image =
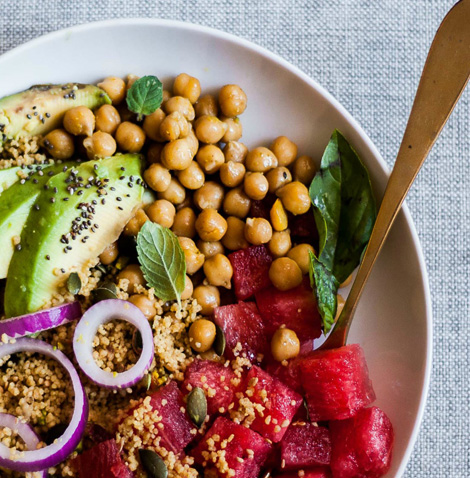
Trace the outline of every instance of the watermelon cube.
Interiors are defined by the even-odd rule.
[[[257,354],[266,354],[268,347],[264,324],[255,303],[251,302],[237,302],[239,303],[218,307],[214,310],[214,322],[223,330],[226,340],[226,347],[225,356],[231,359],[235,358],[235,353],[246,356],[251,362],[257,362]],[[237,348],[238,352],[233,352]]]
[[[219,478],[257,478],[271,450],[271,445],[263,438],[255,432],[224,417],[218,417],[201,442],[193,451],[194,460],[204,467],[206,471],[213,470]]]
[[[72,466],[78,474],[78,478],[133,478],[134,475],[125,464],[120,454],[119,448],[114,438],[97,444],[90,449],[77,456],[72,462]]]
[[[265,219],[270,220],[270,211],[274,203],[277,198],[274,194],[269,194],[262,200],[252,200],[251,202],[250,213],[249,217],[260,217]]]
[[[196,360],[186,369],[184,381],[181,387],[183,394],[188,394],[193,388],[198,387],[204,390],[207,398],[208,414],[211,416],[220,413],[225,413],[221,410],[227,410],[228,406],[233,402],[235,390],[235,386],[232,383],[232,379],[235,379],[235,375],[232,369],[220,363],[207,360]]]
[[[295,331],[301,341],[305,341],[319,337],[322,332],[322,324],[316,301],[308,279],[304,278],[302,284],[297,287],[287,291],[281,291],[271,286],[259,292],[255,295],[259,311],[264,321],[266,328],[266,332],[270,337],[283,323],[286,327]]]
[[[311,420],[315,421],[332,420],[340,420],[348,418],[356,414],[358,410],[367,406],[375,400],[375,394],[369,376],[367,366],[362,348],[357,343],[336,349],[314,352],[300,360],[299,366],[301,374],[302,385],[305,391]]]
[[[383,476],[389,469],[391,464],[394,433],[392,425],[386,414],[376,406],[361,410],[352,418],[340,421],[334,421],[330,423],[332,446],[331,466],[334,478],[377,478]]]
[[[287,366],[273,359],[268,361],[265,367],[266,371],[270,374],[277,378],[283,383],[293,390],[300,394],[303,392],[301,381],[300,370],[298,366],[300,360],[296,358],[297,359],[292,359],[287,362]]]
[[[264,437],[274,443],[281,441],[298,409],[303,403],[303,397],[285,385],[279,380],[257,366],[252,366],[246,378],[246,387],[242,398],[238,399],[239,406],[235,408],[231,415],[233,419],[249,425],[251,429],[259,433]]]
[[[297,240],[294,242],[301,242],[313,244],[315,245],[318,241],[318,232],[311,211],[304,214],[295,216],[289,213],[288,217],[289,227],[291,231],[291,236]]]
[[[239,300],[244,300],[250,298],[257,292],[267,287],[271,284],[269,277],[269,269],[273,259],[264,245],[253,246],[233,252],[228,257],[232,265],[233,271],[233,283],[236,295]]]
[[[276,478],[331,478],[331,470],[327,467],[315,467],[311,468],[297,471],[292,471],[276,475],[275,474]]]
[[[287,431],[281,443],[281,467],[287,469],[298,469],[320,465],[329,465],[331,458],[331,443],[328,429],[311,423],[303,423],[292,424]]]

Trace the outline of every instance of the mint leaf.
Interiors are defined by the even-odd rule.
[[[156,296],[164,301],[175,300],[176,298],[181,307],[181,295],[185,288],[186,268],[185,256],[176,235],[167,228],[163,227],[158,224],[147,221],[141,229],[137,237],[137,247],[138,259],[142,269],[143,274],[149,286],[154,288]]]
[[[335,321],[337,306],[337,291],[339,286],[339,282],[328,268],[310,251],[309,253],[310,257],[309,272],[311,285],[316,297],[319,311],[323,321],[323,328],[325,334],[329,332]]]
[[[151,114],[159,108],[163,99],[163,91],[162,84],[156,76],[144,76],[134,82],[130,89],[128,90],[126,100],[129,110],[137,114],[138,114],[138,119],[142,119],[142,116]]]

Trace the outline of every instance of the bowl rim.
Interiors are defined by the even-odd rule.
[[[134,25],[141,26],[167,27],[201,33],[239,45],[275,63],[298,77],[311,88],[324,98],[343,118],[359,136],[372,153],[379,166],[386,176],[390,176],[390,170],[378,149],[357,121],[336,98],[315,80],[302,71],[299,67],[292,64],[277,54],[253,42],[224,31],[189,22],[167,19],[130,17],[90,22],[76,25],[56,30],[32,39],[0,55],[0,67],[2,62],[51,40],[59,40],[65,34],[82,33],[86,31]],[[421,245],[413,219],[405,201],[399,214],[403,214],[410,231],[417,255],[420,271],[421,283],[424,293],[426,320],[426,359],[423,384],[418,411],[414,422],[411,436],[396,476],[402,476],[409,461],[420,430],[429,393],[432,366],[433,344],[433,332],[432,303],[427,269]]]

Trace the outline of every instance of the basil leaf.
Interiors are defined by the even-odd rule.
[[[310,251],[309,253],[310,257],[309,272],[311,285],[316,297],[318,309],[323,320],[323,326],[325,334],[329,332],[335,321],[337,306],[337,291],[339,286],[339,282],[328,268]]]
[[[163,98],[163,91],[162,84],[156,76],[145,76],[135,81],[127,93],[126,100],[129,110],[137,114],[138,114],[138,119],[142,119],[142,115],[149,115],[157,110],[161,105]]]
[[[360,262],[361,256],[369,240],[376,217],[376,206],[368,172],[355,151],[341,133],[335,130],[323,155],[320,169],[312,181],[309,192],[314,208],[314,216],[320,238],[318,259],[329,269],[340,283],[347,279]]]
[[[174,300],[176,299],[181,306],[181,295],[185,287],[186,269],[186,265],[184,253],[175,234],[168,229],[163,227],[158,224],[147,221],[141,229],[137,237],[137,247],[138,259],[142,269],[143,274],[149,286],[154,288],[156,296],[165,301]]]

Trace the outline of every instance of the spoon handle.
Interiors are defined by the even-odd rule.
[[[332,333],[320,348],[325,349],[340,347],[345,344],[354,313],[365,284],[392,225],[411,186],[423,163],[461,95],[469,79],[470,73],[470,0],[460,0],[449,12],[442,22],[435,36],[427,58],[402,142],[389,180],[368,246],[342,312]]]

